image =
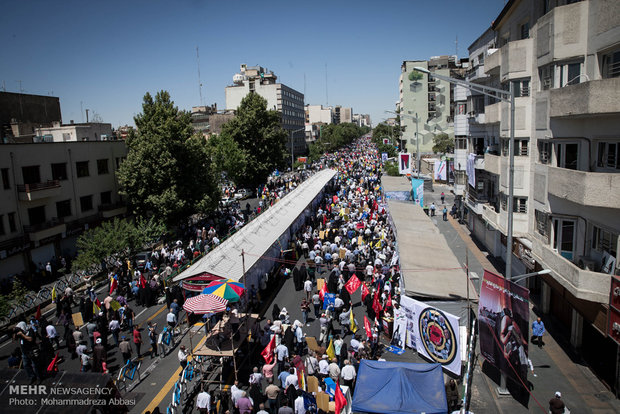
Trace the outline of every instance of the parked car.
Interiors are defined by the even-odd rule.
[[[234,194],[234,198],[238,200],[242,200],[247,198],[251,195],[251,191],[250,191],[246,189],[240,189]]]
[[[151,256],[151,252],[147,251],[142,251],[144,252],[137,253],[134,257],[134,261],[138,270],[143,271],[144,271],[145,266],[148,259],[149,260]]]

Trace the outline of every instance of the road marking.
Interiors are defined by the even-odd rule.
[[[151,403],[146,407],[144,411],[153,411],[169,393],[178,379],[181,371],[181,367],[179,366],[172,375],[171,377],[161,389],[153,399]],[[193,351],[194,352],[198,350],[198,348],[202,346],[206,339],[205,335],[196,346]],[[189,361],[191,359],[191,355],[188,358]],[[166,409],[164,408],[162,411]]]
[[[137,326],[140,327],[144,324],[147,323],[153,319],[158,315],[165,309],[168,307],[165,305],[163,305],[158,311],[148,318],[142,323]],[[138,316],[148,309],[149,308],[145,308],[142,312],[139,313],[136,317]]]

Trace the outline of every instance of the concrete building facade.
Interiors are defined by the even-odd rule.
[[[303,94],[281,83],[276,83],[277,77],[273,72],[259,66],[249,67],[242,63],[240,73],[235,74],[233,78],[234,85],[225,87],[226,111],[235,111],[240,104],[242,99],[248,94],[253,92],[258,94],[267,100],[267,109],[275,110],[281,113],[282,126],[289,134],[289,140],[286,148],[291,151],[291,137],[292,133],[293,150],[295,154],[299,155],[306,152],[304,98]]]
[[[37,134],[35,129],[43,127],[51,127],[53,122],[62,122],[59,98],[56,97],[6,92],[0,92],[0,140],[2,143],[17,142],[32,142],[33,137]]]
[[[513,255],[513,274],[517,275],[542,269],[550,269],[552,273],[527,280],[535,304],[563,327],[565,336],[601,379],[612,388],[616,387],[617,344],[608,336],[608,323],[614,316],[609,306],[611,275],[620,273],[618,256],[620,227],[620,94],[620,3],[612,1],[556,1],[510,0],[493,23],[491,34],[486,32],[470,48],[470,59],[474,62],[468,79],[507,89],[512,85],[515,95],[514,244],[506,248],[509,131],[510,127],[509,105],[473,95],[467,100],[471,108],[468,155],[475,166],[469,181],[466,205],[468,224],[473,232],[495,256]]]
[[[111,124],[107,123],[96,123],[94,122],[64,125],[59,122],[53,122],[52,127],[39,127],[35,129],[35,135],[32,142],[60,142],[83,141],[105,141],[117,139],[113,132]]]
[[[76,239],[84,230],[97,225],[102,221],[127,212],[118,193],[118,186],[115,174],[121,161],[126,157],[127,149],[124,141],[79,141],[75,142],[46,142],[31,144],[5,144],[0,146],[0,168],[1,178],[0,195],[3,201],[0,205],[0,276],[4,278],[24,272],[34,272],[53,257],[72,256],[76,253]]]

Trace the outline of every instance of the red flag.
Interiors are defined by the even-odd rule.
[[[267,364],[271,364],[273,362],[274,356],[274,351],[276,346],[275,343],[275,336],[272,336],[271,340],[261,353],[261,355],[265,360]]]
[[[109,293],[111,295],[113,291],[117,288],[118,283],[116,279],[117,278],[112,277],[110,284],[110,288]]]
[[[378,315],[380,314],[383,308],[380,301],[379,296],[379,290],[376,290],[375,296],[374,297],[372,306],[374,311]]]
[[[96,298],[95,302],[97,306],[97,307],[101,309],[102,305],[100,300],[97,298]]]
[[[56,353],[55,357],[53,359],[50,363],[47,368],[47,372],[56,372],[58,371],[58,367],[59,353]]]
[[[146,280],[142,274],[141,272],[140,275],[140,280],[139,278],[140,285],[142,288],[146,288]]]
[[[36,311],[35,318],[36,320],[40,320],[41,316],[41,311],[40,306],[39,304]]]
[[[360,281],[354,273],[345,284],[344,286],[349,293],[350,294],[352,294],[360,287],[361,283]]]
[[[327,285],[328,284],[324,283],[320,291],[319,292],[320,300],[323,301],[324,299],[324,294],[327,293]]]
[[[345,397],[340,388],[339,381],[338,381],[336,385],[335,393],[334,397],[335,405],[335,414],[340,414],[341,410],[347,405],[347,401]]]
[[[386,309],[387,307],[391,307],[393,306],[391,298],[391,294],[388,294],[388,297],[385,305]]]
[[[364,301],[366,296],[370,293],[369,289],[367,288],[366,284],[362,284],[361,291],[361,292],[362,301]]]
[[[368,340],[372,338],[372,331],[370,322],[366,315],[365,317],[364,315],[364,328],[366,332]]]

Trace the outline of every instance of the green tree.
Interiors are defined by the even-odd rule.
[[[224,135],[212,135],[207,142],[207,149],[215,170],[218,174],[225,173],[234,183],[239,184],[244,176],[247,163],[247,158],[246,153],[242,150],[237,142],[228,134]]]
[[[443,133],[433,136],[433,142],[434,144],[432,149],[434,153],[439,153],[443,154],[448,153],[452,153],[454,150],[454,139],[447,134]]]
[[[386,144],[381,143],[377,145],[377,149],[379,154],[384,153],[384,152],[388,154],[388,157],[394,157],[397,155],[397,151],[394,145]]]
[[[127,219],[121,219],[115,218],[114,220],[103,222],[101,226],[88,230],[79,237],[77,241],[78,255],[72,265],[72,271],[84,270],[90,273],[95,272],[103,262],[110,267],[118,260],[123,261],[132,257],[149,243],[155,240],[165,232],[165,227],[162,223],[152,219],[146,220],[138,220],[134,222]]]
[[[380,123],[373,129],[372,136],[372,140],[376,145],[383,144],[383,139],[388,138],[392,144],[396,144],[400,136],[400,132],[401,130],[399,126],[391,126],[384,123]]]
[[[267,101],[256,93],[250,93],[243,98],[234,118],[223,125],[221,135],[223,140],[231,140],[236,142],[243,154],[245,161],[245,166],[239,173],[236,183],[241,184],[250,188],[254,188],[265,182],[270,173],[277,169],[282,169],[286,164],[287,156],[285,145],[289,135],[281,126],[281,115],[276,111],[267,109]]]
[[[143,112],[134,118],[138,132],[131,132],[127,140],[128,152],[126,160],[121,164],[117,174],[121,188],[120,193],[126,197],[131,209],[136,216],[144,218],[154,215],[165,223],[173,224],[192,214],[207,212],[216,207],[219,200],[219,192],[204,138],[195,134],[192,128],[190,114],[175,107],[167,91],[159,91],[154,100],[148,92],[143,98]]]

